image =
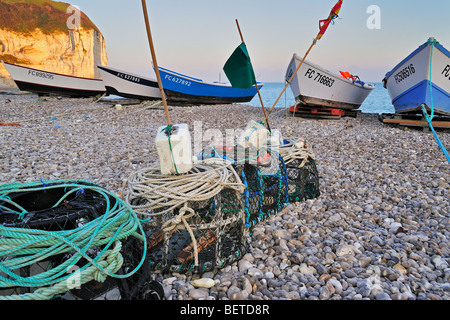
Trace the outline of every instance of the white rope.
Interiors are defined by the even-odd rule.
[[[126,180],[122,193],[123,200],[127,202],[138,215],[149,216],[159,216],[178,208],[182,207],[189,202],[198,202],[208,200],[214,197],[225,188],[230,188],[243,194],[245,186],[232,166],[230,161],[223,159],[208,159],[202,161],[194,166],[190,173],[183,175],[162,175],[159,168],[146,168],[134,173]],[[134,204],[139,201],[146,201],[142,204]]]
[[[309,159],[317,160],[312,150],[307,147],[307,144],[304,139],[293,140],[291,139],[286,139],[290,143],[279,146],[277,146],[279,153],[283,159],[286,165],[291,163],[296,160],[302,160],[302,161],[297,168],[301,168],[305,166]]]
[[[213,220],[209,223],[195,223],[189,224],[188,219],[195,217],[196,213],[190,206],[196,202],[201,202],[213,198],[224,189],[228,188],[241,194],[245,191],[245,187],[229,160],[215,158],[204,160],[194,166],[190,173],[183,175],[162,175],[159,168],[146,168],[131,175],[124,184],[122,194],[123,200],[127,202],[138,216],[157,217],[179,208],[178,215],[170,218],[164,217],[168,220],[163,222],[160,230],[166,234],[172,234],[178,230],[183,229],[187,230],[191,238],[194,257],[194,264],[198,265],[199,250],[194,231],[201,229],[218,229],[219,225],[226,225],[234,222],[239,219],[243,219],[243,214],[223,220],[223,216],[217,221]],[[144,201],[144,204],[132,204],[136,201],[140,202]]]

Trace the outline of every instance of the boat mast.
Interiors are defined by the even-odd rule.
[[[160,91],[162,100],[164,105],[165,112],[167,123],[169,127],[171,126],[171,122],[163,87],[161,80],[157,62],[155,51],[152,38],[149,21],[148,16],[147,8],[145,0],[142,0],[142,4],[144,16],[146,27],[152,58],[153,63]]]
[[[255,86],[257,91],[261,104],[265,118],[264,124],[265,123],[266,123],[268,128],[269,132],[271,132],[270,126],[267,119],[268,117],[267,113],[266,112],[262,98],[259,90],[257,82],[256,81]],[[241,39],[241,40],[244,44],[244,42],[243,36],[238,22],[238,19],[236,19],[236,23]]]

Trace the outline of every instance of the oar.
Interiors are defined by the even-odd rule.
[[[258,87],[257,83],[255,83],[256,88],[261,104],[262,108],[264,113],[265,119],[264,123],[266,123],[268,128],[269,132],[271,132],[270,126],[267,120],[268,116],[266,112],[262,98]],[[238,21],[238,19],[236,19],[236,22],[237,26],[241,39],[241,40],[244,44],[244,40]]]
[[[167,119],[168,127],[171,128],[171,122],[168,110],[168,108],[164,92],[163,86],[161,80],[157,62],[155,51],[152,38],[150,27],[147,10],[146,1],[142,0],[142,4],[145,21],[150,48],[153,62],[156,75],[161,95],[165,111],[166,119]]]

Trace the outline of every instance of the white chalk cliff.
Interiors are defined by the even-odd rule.
[[[9,27],[0,27],[0,60],[11,63],[58,73],[81,77],[94,78],[100,78],[96,63],[98,62],[104,65],[108,65],[105,40],[103,36],[96,27],[89,26],[71,29],[67,28],[58,28],[52,30],[37,28],[33,30],[19,31]],[[0,62],[0,85],[14,85],[9,74]],[[6,13],[0,11],[0,18]]]

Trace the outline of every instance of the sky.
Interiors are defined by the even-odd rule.
[[[265,82],[284,82],[286,69],[294,53],[304,56],[319,31],[319,20],[327,18],[336,0],[146,0],[147,8],[158,65],[206,81],[224,81],[225,76],[222,69],[226,61],[241,41],[235,20],[238,20],[258,81]],[[365,82],[381,82],[385,74],[430,37],[435,37],[445,48],[450,49],[450,0],[344,0],[339,17],[308,54],[307,59],[334,72],[347,71],[357,75]],[[146,30],[141,0],[65,0],[73,5],[77,5],[97,26],[105,37],[109,66],[146,76],[155,77]],[[380,11],[367,11],[374,6]]]

